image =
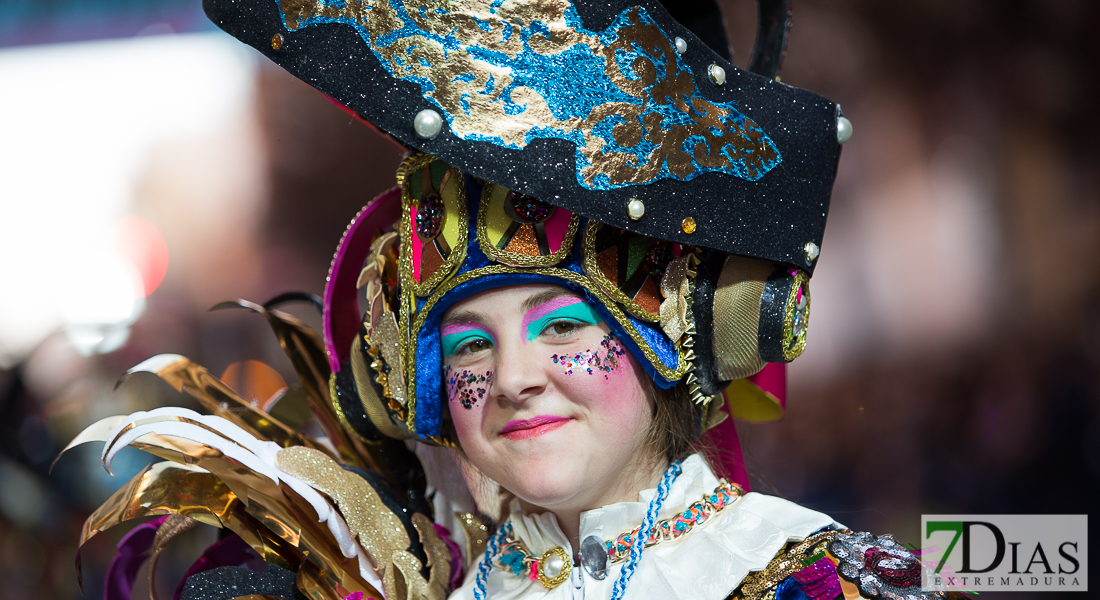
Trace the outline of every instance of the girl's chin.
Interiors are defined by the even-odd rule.
[[[556,507],[566,504],[575,499],[587,489],[591,487],[590,482],[586,483],[579,473],[571,473],[549,474],[544,471],[522,474],[516,478],[523,485],[504,486],[510,491],[527,504],[551,510]]]

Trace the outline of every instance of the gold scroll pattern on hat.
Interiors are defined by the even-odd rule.
[[[429,82],[423,93],[446,111],[452,133],[464,139],[498,139],[506,147],[523,149],[536,129],[580,133],[583,142],[577,148],[587,165],[579,164],[578,180],[587,187],[645,184],[669,175],[685,181],[704,171],[739,168],[746,178],[755,180],[778,162],[778,152],[756,123],[745,115],[737,119],[731,105],[712,102],[699,95],[693,73],[680,67],[673,43],[639,6],[626,10],[629,23],[618,28],[616,38],[608,43],[571,25],[565,16],[573,7],[567,0],[497,3],[490,0],[457,0],[441,4],[434,0],[405,0],[400,16],[394,3],[387,0],[347,0],[339,5],[326,5],[322,0],[279,0],[286,27],[293,32],[318,18],[349,21],[358,25],[371,49],[396,78]],[[531,34],[526,45],[538,55],[558,56],[579,45],[587,47],[589,55],[603,59],[606,80],[635,101],[607,101],[592,108],[587,115],[558,118],[550,108],[556,101],[527,86],[513,86],[515,79],[512,67],[492,64],[476,55],[488,51],[514,59],[527,50],[516,28],[528,29],[537,22],[549,32]],[[380,38],[406,29],[403,17],[427,34],[404,35],[380,44]],[[618,120],[611,133],[615,146],[595,131],[609,119]],[[674,122],[654,109],[659,106],[673,108],[684,117]],[[618,64],[617,51],[637,55],[628,67]],[[637,146],[646,140],[649,154],[619,151]],[[446,47],[436,37],[456,40],[458,47]],[[596,176],[606,175],[608,182],[597,184]]]

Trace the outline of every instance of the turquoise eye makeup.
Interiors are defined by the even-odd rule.
[[[441,331],[441,348],[443,356],[452,356],[468,343],[473,341],[482,340],[494,346],[495,342],[491,334],[479,325],[472,323],[462,323],[460,324],[449,324],[444,326]]]
[[[602,321],[601,317],[582,299],[574,296],[566,296],[551,300],[529,310],[523,318],[523,330],[525,334],[525,342],[536,338],[554,321],[565,319],[584,325],[594,325]]]
[[[600,347],[595,350],[589,349],[573,355],[561,355],[555,354],[551,357],[554,363],[560,365],[564,370],[566,375],[572,375],[584,372],[591,375],[598,371],[603,373],[605,379],[609,379],[608,374],[619,368],[619,361],[627,352],[620,341],[611,334],[607,334],[601,342]]]
[[[471,372],[466,370],[457,371],[448,365],[444,367],[444,375],[448,396],[451,401],[457,401],[465,410],[471,410],[478,402],[484,398],[490,385],[493,372],[489,371],[482,373]]]

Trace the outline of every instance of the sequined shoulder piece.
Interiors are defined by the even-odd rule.
[[[805,596],[811,600],[868,599],[903,600],[947,599],[952,596],[941,592],[926,592],[921,589],[921,562],[911,552],[888,535],[880,536],[843,530],[824,530],[800,542],[792,542],[775,556],[765,569],[750,573],[730,596],[730,600],[773,600]]]

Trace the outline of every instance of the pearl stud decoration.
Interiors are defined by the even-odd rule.
[[[681,37],[676,37],[674,41],[675,47],[678,54],[682,55],[686,53],[688,48],[687,42]]]
[[[568,580],[571,573],[569,566],[569,555],[560,547],[555,547],[539,556],[532,567],[535,571],[535,576],[546,589],[552,589]]]
[[[837,140],[839,144],[843,144],[851,138],[853,134],[853,127],[851,121],[845,117],[841,116],[837,120]]]
[[[813,242],[807,242],[804,248],[805,255],[808,262],[814,261],[819,255],[820,250],[817,244]]]
[[[424,139],[430,139],[439,134],[442,129],[443,123],[442,118],[439,113],[434,110],[426,109],[421,111],[415,116],[413,124],[414,129],[417,135]]]
[[[713,83],[720,86],[726,82],[726,73],[723,67],[716,64],[711,64],[708,68],[708,74]]]
[[[639,220],[645,215],[645,206],[643,202],[636,198],[634,198],[629,201],[627,208],[628,216],[633,220]]]

